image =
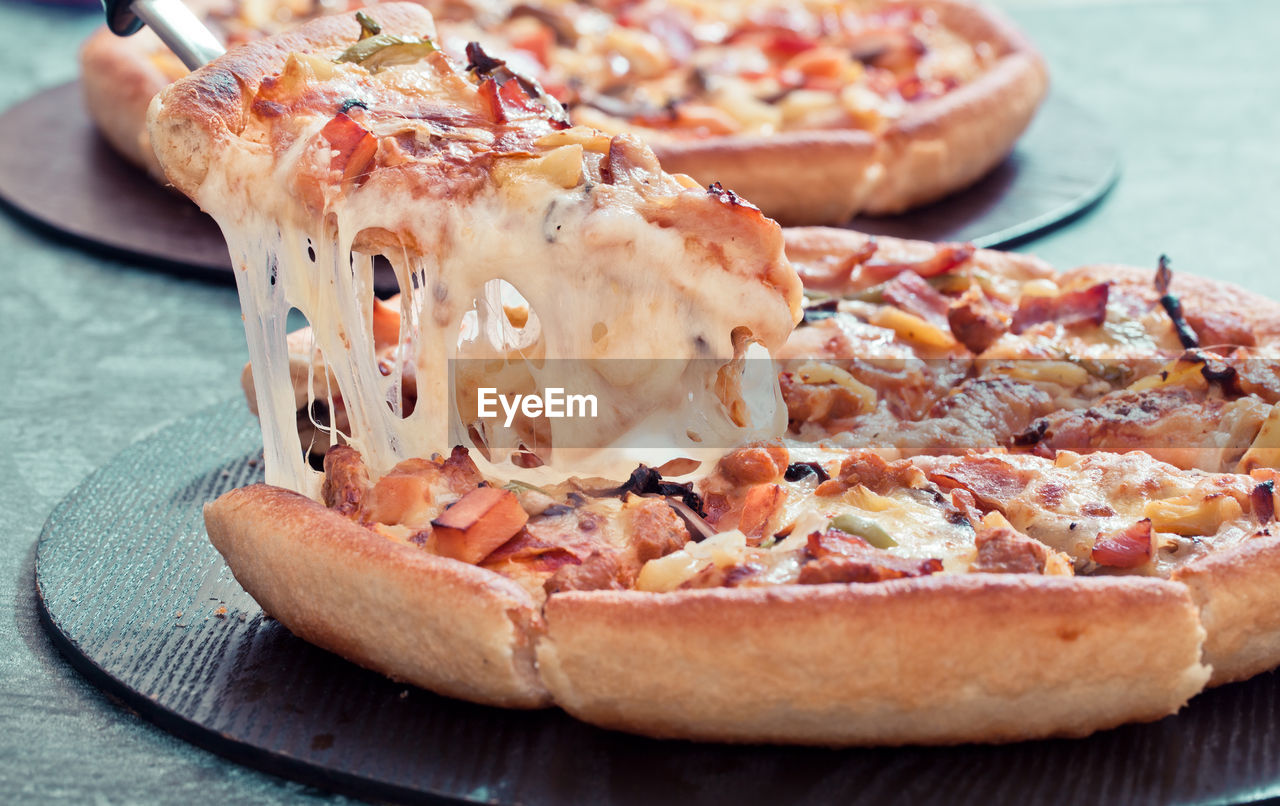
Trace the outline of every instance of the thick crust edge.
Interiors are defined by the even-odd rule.
[[[932,577],[872,584],[695,591],[675,595],[626,592],[553,595],[544,609],[549,632],[537,649],[541,675],[559,706],[587,722],[655,736],[746,742],[764,741],[827,745],[995,742],[1054,736],[1080,736],[1126,722],[1154,720],[1172,713],[1203,687],[1211,671],[1199,661],[1203,632],[1186,588],[1173,582],[1145,579],[1071,579],[973,575]]]
[[[935,11],[943,22],[970,39],[990,41],[1002,58],[977,80],[933,101],[921,103],[879,136],[856,130],[784,133],[767,137],[723,137],[691,142],[654,142],[650,144],[668,171],[688,173],[704,183],[720,180],[784,225],[843,223],[858,213],[891,214],[938,199],[973,183],[1006,156],[1031,120],[1049,85],[1045,64],[1029,41],[1003,16],[987,8],[954,0],[933,0],[922,5]]]
[[[370,669],[451,697],[507,707],[541,707],[550,702],[534,668],[533,641],[540,628],[540,617],[530,596],[515,583],[492,572],[400,544],[345,519],[312,500],[285,490],[260,484],[228,492],[204,507],[209,538],[226,560],[237,580],[267,612],[298,636]]]

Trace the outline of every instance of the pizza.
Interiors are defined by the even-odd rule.
[[[437,45],[463,62],[469,42],[476,42],[561,101],[574,121],[611,134],[630,132],[650,144],[667,171],[688,173],[705,185],[718,181],[745,196],[783,224],[839,224],[857,213],[890,214],[928,203],[974,182],[1005,157],[1034,114],[1047,86],[1045,69],[1034,49],[1013,26],[990,9],[957,0],[835,0],[716,2],[541,0],[533,4],[422,0],[440,24]],[[86,43],[81,60],[88,110],[110,142],[127,157],[162,178],[145,135],[145,107],[151,96],[186,71],[152,34],[121,40],[103,27]],[[207,1],[196,8],[229,46],[280,31],[287,24],[351,8],[349,3],[291,0]]]
[[[146,127],[147,106],[156,93],[189,71],[152,30],[145,27],[130,37],[121,38],[103,24],[86,40],[80,52],[80,75],[86,109],[98,130],[116,152],[161,182],[167,181],[151,147]],[[185,5],[205,24],[219,41],[230,47],[280,31],[292,24],[327,13],[339,12],[359,5],[341,0],[184,0]]]
[[[464,65],[439,48],[430,14],[398,3],[326,18],[237,49],[161,93],[151,106],[151,137],[168,178],[221,223],[234,260],[251,356],[250,395],[263,427],[267,483],[227,492],[204,510],[210,539],[264,610],[300,636],[374,670],[449,696],[506,707],[558,707],[593,724],[659,737],[830,745],[986,742],[1075,735],[1172,714],[1204,687],[1243,679],[1280,664],[1276,469],[1280,464],[1280,304],[1170,269],[1092,266],[1061,273],[1031,257],[818,229],[784,231],[734,191],[668,173],[635,136],[569,126],[558,101],[477,44]],[[525,411],[503,423],[482,417],[468,389],[541,389],[568,369],[606,403],[584,436]],[[402,293],[385,303],[372,296],[371,254],[391,261]],[[286,335],[285,314],[296,307],[310,328]],[[304,445],[300,420],[319,441]]]

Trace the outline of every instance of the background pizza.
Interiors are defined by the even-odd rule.
[[[667,169],[736,190],[782,223],[839,224],[859,212],[896,213],[934,200],[976,181],[1006,156],[1044,96],[1047,75],[1033,48],[1006,20],[987,8],[950,0],[861,3],[811,0],[805,3],[611,3],[557,2],[491,4],[425,2],[438,19],[441,47],[464,61],[467,42],[476,41],[562,101],[575,121],[612,133],[638,133],[653,147]],[[187,72],[150,32],[122,40],[103,28],[86,43],[82,58],[87,107],[110,142],[128,158],[160,176],[145,134],[145,105],[158,89]],[[345,4],[250,2],[196,6],[228,45],[240,44],[308,18],[344,10]]]

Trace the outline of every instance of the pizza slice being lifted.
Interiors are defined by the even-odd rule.
[[[435,48],[431,18],[417,6],[389,5],[318,21],[234,51],[163,92],[152,106],[152,138],[169,177],[221,222],[237,267],[270,482],[227,493],[205,509],[209,535],[247,591],[292,631],[366,666],[452,696],[514,707],[557,705],[590,722],[662,737],[831,744],[990,741],[1077,734],[1172,713],[1207,684],[1243,678],[1280,661],[1275,473],[1262,465],[1245,474],[1179,468],[1142,454],[1082,453],[1029,444],[976,446],[962,455],[842,443],[902,382],[822,339],[803,385],[856,393],[858,406],[805,410],[813,440],[779,439],[785,421],[777,382],[746,384],[749,349],[779,355],[820,328],[861,336],[905,372],[928,359],[897,427],[924,420],[954,384],[987,382],[974,360],[1036,344],[1095,362],[1030,378],[1031,389],[1067,402],[1100,399],[1121,387],[1107,361],[1163,371],[1171,326],[1134,303],[1132,328],[1090,282],[1077,289],[1034,260],[891,242],[810,256],[791,246],[813,288],[836,296],[809,304],[812,324],[797,331],[802,291],[777,226],[728,190],[665,174],[637,141],[564,126],[556,103],[477,47],[460,66]],[[528,461],[503,464],[485,435],[446,425],[459,409],[458,367],[469,383],[515,361],[536,385],[554,361],[580,365],[610,405],[596,450],[568,454],[557,430],[530,447],[554,472],[530,484]],[[632,456],[622,437],[655,422],[671,460],[705,449],[715,455],[695,482],[675,482],[653,468],[593,460]],[[320,475],[307,467],[295,420],[319,401],[344,428]],[[402,286],[394,311],[372,300],[369,254],[387,255]],[[306,360],[291,363],[284,319],[295,306],[312,324]],[[1214,401],[1249,397],[1203,358],[1191,361]],[[1112,323],[1123,338],[1090,353],[1090,340]],[[1191,384],[1192,371],[1161,378]]]
[[[607,446],[633,432],[690,450],[774,431],[782,412],[771,389],[757,396],[728,382],[729,362],[743,358],[752,343],[774,351],[784,342],[799,314],[801,284],[783,255],[780,228],[731,192],[662,173],[651,152],[635,140],[567,126],[557,103],[476,47],[467,66],[455,64],[433,45],[431,15],[411,5],[388,5],[360,14],[320,19],[294,32],[237,50],[156,98],[151,135],[173,182],[219,221],[230,246],[245,315],[270,482],[315,494],[320,481],[303,465],[283,323],[291,306],[306,315],[351,425],[347,436],[377,476],[401,461],[476,442],[445,415],[460,406],[455,386],[500,349],[517,349],[526,373],[574,376],[580,393],[597,393],[601,415],[590,445]],[[400,283],[397,362],[380,366],[373,313],[370,254],[386,255]],[[518,329],[491,290],[504,280],[529,304]],[[613,458],[574,448],[578,472],[596,472]],[[719,405],[687,406],[690,393],[711,396]],[[558,442],[554,433],[536,449],[546,461]],[[407,383],[416,391],[412,411],[403,403]],[[468,327],[478,335],[467,344],[458,335]]]

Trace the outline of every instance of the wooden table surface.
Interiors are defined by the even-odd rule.
[[[72,249],[0,212],[0,736],[0,802],[286,803],[341,799],[243,768],[177,740],[117,705],[80,678],[53,649],[38,622],[32,582],[33,545],[49,512],[84,476],[132,442],[187,413],[235,395],[245,352],[237,302],[232,288],[179,279]],[[1270,0],[1006,0],[1002,3],[1041,46],[1058,86],[1108,120],[1123,150],[1123,176],[1110,197],[1084,217],[1024,247],[1063,267],[1094,261],[1153,265],[1161,252],[1172,256],[1174,268],[1226,279],[1280,298],[1280,69],[1276,68],[1274,35],[1280,32],[1280,4]],[[0,108],[74,77],[76,47],[98,21],[96,12],[1,1]],[[32,160],[57,160],[57,154],[32,154]]]

